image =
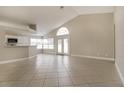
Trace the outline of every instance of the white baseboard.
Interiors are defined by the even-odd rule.
[[[15,59],[3,61],[0,61],[0,64],[3,64],[15,62],[26,60],[31,58],[36,57],[36,55],[34,56],[23,58]]]
[[[114,58],[110,58],[100,57],[89,56],[79,55],[72,55],[70,56],[79,57],[88,58],[101,60],[106,60],[111,61],[115,61],[115,59]]]
[[[118,73],[123,84],[124,86],[124,78],[121,72],[117,63],[116,61],[115,64],[115,65]]]
[[[43,54],[56,54],[56,52],[43,52]]]

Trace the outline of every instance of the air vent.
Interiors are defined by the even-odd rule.
[[[36,24],[31,24],[30,23],[29,28],[36,31],[37,27],[36,29]]]

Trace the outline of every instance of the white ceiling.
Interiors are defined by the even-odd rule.
[[[58,6],[26,6],[28,7],[24,6],[1,6],[0,9],[0,20],[4,19],[11,20],[22,23],[26,24],[30,23],[35,24],[37,24],[37,27],[38,33],[42,35],[47,33],[60,26],[66,22],[72,19],[81,14],[85,14],[98,13],[104,13],[113,12],[113,7],[111,6],[112,7],[104,6],[96,6],[98,7],[94,6],[67,6],[63,8],[65,9],[60,9],[60,7]]]
[[[110,6],[85,6],[87,7],[83,6],[75,6],[77,7],[73,7],[77,12],[79,14],[86,14],[99,13],[109,13],[114,11],[114,7]]]

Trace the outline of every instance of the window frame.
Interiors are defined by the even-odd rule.
[[[43,49],[54,49],[54,38],[44,38],[43,41]],[[51,39],[52,42],[50,42]],[[52,46],[52,48],[49,47]]]
[[[41,39],[35,38],[31,38],[30,41],[30,45],[32,46],[36,46],[38,50],[39,49],[43,49],[43,40]],[[32,41],[33,39],[33,43]],[[40,40],[41,40],[41,41],[40,42]]]
[[[66,27],[62,27],[57,31],[56,35],[59,36],[69,35],[69,31]]]

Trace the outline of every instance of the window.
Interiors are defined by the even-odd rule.
[[[59,29],[57,33],[57,36],[66,35],[70,34],[69,33],[68,29],[65,27],[63,27]]]
[[[43,40],[41,39],[37,39],[37,49],[42,49],[43,47]]]
[[[43,49],[48,49],[48,39],[43,39]]]
[[[31,38],[31,45],[36,46],[37,46],[37,49],[54,49],[54,38],[40,39]]]
[[[49,38],[48,43],[49,43],[48,47],[50,48],[48,49],[54,49],[54,39],[53,38]]]
[[[31,37],[31,45],[33,46],[34,45],[35,47],[36,43],[36,39],[32,39]]]
[[[41,39],[37,39],[31,38],[31,45],[36,46],[37,46],[37,49],[42,49],[43,47],[42,48],[43,44],[43,40]]]
[[[43,39],[43,48],[46,49],[54,49],[54,39],[52,38],[46,38],[48,39]]]

